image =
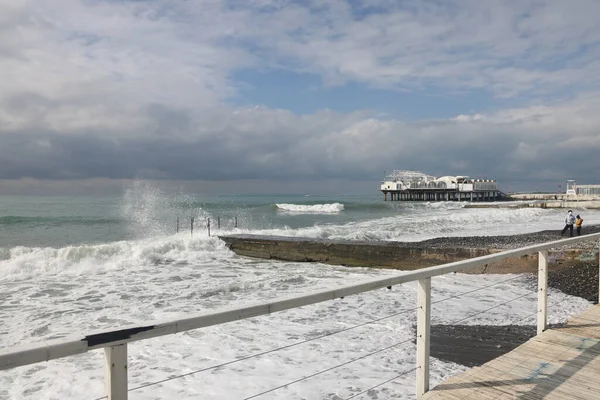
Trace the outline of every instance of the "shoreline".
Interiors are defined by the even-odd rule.
[[[507,250],[561,239],[566,237],[561,236],[562,226],[554,230],[546,230],[522,234],[506,235],[484,236],[446,237],[440,237],[412,243],[414,245],[424,246],[430,248],[464,247],[465,248],[492,248],[498,250]],[[597,250],[597,245],[590,241],[586,241],[578,244],[558,247],[557,250]],[[584,225],[582,229],[582,236],[600,232],[600,225]],[[393,242],[403,246],[410,246],[411,242]]]

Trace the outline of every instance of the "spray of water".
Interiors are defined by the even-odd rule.
[[[136,180],[125,191],[121,207],[121,215],[128,223],[128,228],[135,239],[170,235],[177,232],[177,219],[179,219],[179,232],[190,231],[191,227],[191,218],[194,218],[195,227],[203,227],[209,215],[194,197],[180,191],[174,194],[166,194],[155,182],[146,180]]]

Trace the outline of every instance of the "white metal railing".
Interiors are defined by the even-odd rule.
[[[417,336],[416,389],[418,398],[429,390],[429,364],[431,305],[431,277],[473,268],[513,257],[524,256],[535,252],[539,252],[537,327],[538,334],[546,330],[547,318],[548,249],[583,241],[600,239],[600,233],[596,233],[524,247],[499,253],[422,269],[391,277],[369,280],[357,284],[299,296],[278,299],[250,306],[225,308],[199,314],[186,318],[169,321],[152,323],[148,325],[122,327],[118,329],[65,338],[6,349],[0,349],[0,370],[4,370],[79,354],[101,348],[105,348],[105,373],[106,397],[110,400],[118,400],[127,399],[128,394],[127,371],[127,343],[254,317],[326,301],[409,282],[418,281],[417,311]]]

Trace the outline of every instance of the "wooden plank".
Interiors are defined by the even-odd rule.
[[[570,320],[566,327],[546,331],[513,350],[481,366],[470,370],[439,385],[422,398],[439,400],[461,398],[464,399],[509,399],[518,398],[522,400],[547,399],[587,399],[599,397],[597,388],[600,384],[600,309],[599,305],[592,307]]]
[[[585,336],[589,338],[600,339],[600,324],[595,322],[594,326],[589,326],[593,323],[588,320],[578,319],[572,324],[574,325],[564,328],[560,328],[559,331],[573,335]]]

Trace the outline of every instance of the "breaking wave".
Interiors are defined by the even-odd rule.
[[[29,278],[61,274],[75,275],[96,274],[103,273],[109,270],[126,270],[130,272],[151,265],[177,265],[204,262],[229,253],[222,241],[216,237],[204,237],[190,238],[187,233],[164,237],[157,237],[140,240],[112,242],[103,244],[68,246],[60,248],[19,246],[11,248],[0,248],[0,281]]]
[[[282,203],[280,204],[276,204],[277,208],[284,211],[298,213],[338,213],[344,210],[344,205],[340,203],[320,204],[306,205]]]

